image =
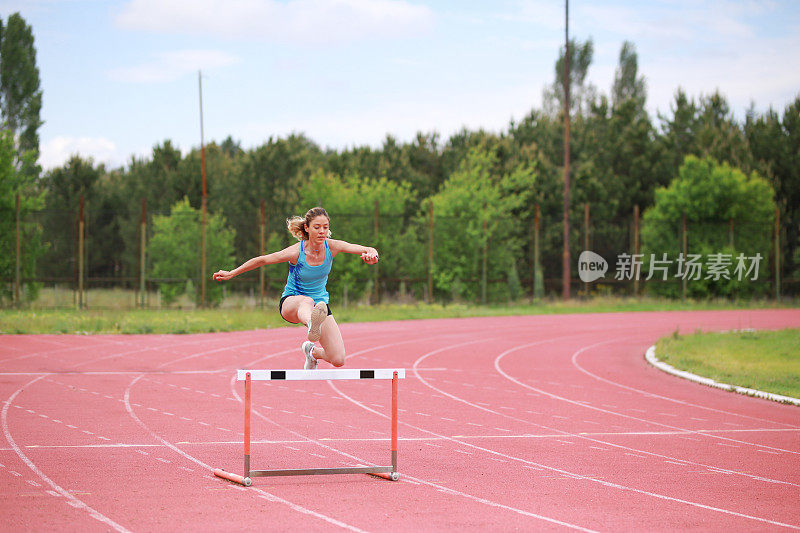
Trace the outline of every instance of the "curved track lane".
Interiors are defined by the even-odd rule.
[[[406,367],[408,378],[400,383],[400,483],[359,476],[259,478],[247,489],[213,477],[210,468],[242,469],[242,386],[231,378],[236,368],[293,368],[301,364],[301,328],[187,336],[0,336],[0,390],[4,444],[0,445],[2,530],[72,528],[121,531],[230,528],[340,530],[501,529],[593,531],[703,529],[768,530],[800,528],[800,408],[732,394],[669,376],[647,365],[642,354],[658,338],[676,331],[800,327],[799,310],[608,314],[436,320],[343,325],[351,367]],[[388,463],[390,387],[384,382],[255,383],[252,468],[307,467]]]

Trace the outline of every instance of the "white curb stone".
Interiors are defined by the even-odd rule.
[[[737,393],[783,403],[791,404],[800,406],[800,399],[766,392],[762,391],[719,382],[712,379],[674,368],[673,366],[659,360],[655,354],[655,344],[646,351],[645,357],[648,363],[665,372],[688,380],[709,386]]]

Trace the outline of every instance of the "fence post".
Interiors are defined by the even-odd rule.
[[[588,251],[590,246],[589,242],[590,240],[589,236],[590,230],[589,223],[590,225],[590,205],[588,202],[584,204],[584,250]],[[584,293],[587,297],[589,293],[589,283],[584,281]]]
[[[200,307],[206,307],[206,252],[207,212],[207,196],[204,191],[202,199],[202,209],[201,232],[201,290]],[[203,159],[203,170],[205,169],[204,158]]]
[[[481,304],[486,306],[487,300],[487,269],[488,247],[489,237],[487,234],[487,220],[484,218],[482,226],[482,232],[485,239],[482,252],[481,290]],[[484,205],[484,213],[487,211]]]
[[[682,215],[682,251],[685,262],[688,257],[688,231],[685,211]],[[682,272],[682,300],[686,301],[687,291],[687,279],[686,272]]]
[[[262,198],[260,203],[259,218],[259,255],[265,255],[265,232],[266,234],[265,226],[265,199]],[[265,268],[259,268],[259,304],[262,309],[264,307],[265,289]]]
[[[634,259],[638,255],[640,251],[639,226],[639,206],[635,204],[634,209]],[[637,296],[639,295],[639,272],[635,272],[634,283],[634,295]]]
[[[146,198],[142,198],[140,229],[140,247],[139,270],[139,291],[140,307],[145,309],[146,301]]]
[[[533,269],[533,295],[534,299],[542,297],[542,287],[539,281],[542,277],[540,266],[540,207],[538,203],[535,205],[534,224],[534,246]]]
[[[734,220],[732,216],[729,220],[729,245],[733,250],[734,246]]]
[[[432,199],[429,203],[429,239],[428,262],[427,284],[428,290],[428,303],[433,303],[433,277],[432,279],[434,264],[434,207]]]
[[[16,243],[15,266],[15,289],[14,296],[15,304],[17,308],[21,307],[21,297],[20,293],[21,275],[21,249],[20,226],[20,214],[21,208],[20,195],[16,194]]]
[[[379,242],[379,202],[376,198],[374,202],[374,246],[377,247]],[[374,295],[375,303],[380,303],[379,272],[379,263],[374,264]]]
[[[85,221],[84,206],[84,196],[80,195],[78,227],[78,290],[77,309],[83,309],[84,305],[84,271],[85,267],[84,260],[84,249],[85,245],[84,236]]]
[[[780,246],[780,208],[776,207],[775,214],[775,226],[774,231],[775,235],[774,240],[774,252],[775,274],[775,298],[779,301],[781,297],[781,269]]]

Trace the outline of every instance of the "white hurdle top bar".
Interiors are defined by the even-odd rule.
[[[312,370],[294,369],[277,370],[263,369],[237,369],[237,381],[245,381],[248,372],[252,381],[285,380],[347,380],[370,379],[392,379],[395,371],[400,379],[405,377],[405,369],[399,368],[381,369],[316,369]]]

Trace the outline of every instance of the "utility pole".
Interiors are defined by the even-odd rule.
[[[201,307],[206,307],[206,244],[207,200],[206,167],[204,143],[203,118],[202,91],[202,73],[198,70],[199,101],[200,109],[201,159],[202,189],[202,198],[201,247],[201,299],[200,303]]]
[[[565,0],[565,48],[564,89],[564,123],[565,127],[564,144],[564,180],[563,203],[563,250],[562,273],[562,295],[565,300],[570,298],[570,282],[571,274],[570,263],[569,236],[570,232],[569,223],[570,189],[570,55],[568,25],[569,17],[568,0]]]

